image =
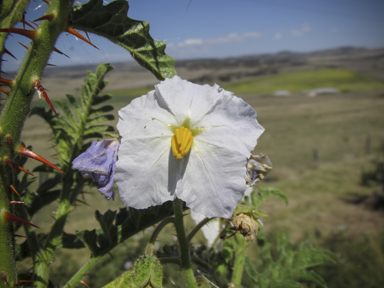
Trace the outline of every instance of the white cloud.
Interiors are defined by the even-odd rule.
[[[275,39],[281,39],[282,38],[282,34],[280,33],[276,33],[274,36]]]
[[[204,46],[217,45],[227,43],[242,42],[246,40],[254,38],[258,38],[262,36],[260,33],[256,32],[247,32],[242,34],[234,33],[228,34],[217,38],[203,39],[187,39],[182,42],[180,42],[176,44],[168,43],[168,48],[176,46],[181,47],[191,47]]]
[[[297,29],[292,29],[291,32],[294,36],[300,36],[312,30],[312,29],[308,23],[304,23],[301,28]]]
[[[177,46],[181,47],[190,46],[201,45],[203,44],[203,40],[201,39],[186,39],[185,41],[177,43]]]

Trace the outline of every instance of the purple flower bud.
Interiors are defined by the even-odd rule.
[[[107,140],[94,141],[89,148],[72,162],[72,168],[80,171],[84,178],[91,178],[98,183],[98,190],[105,196],[108,201],[111,197],[115,200],[115,191],[113,190],[114,178],[114,174],[117,158],[117,151],[120,145],[120,139],[115,138]]]

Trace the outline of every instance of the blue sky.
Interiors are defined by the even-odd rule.
[[[369,48],[384,47],[384,1],[378,0],[220,0],[130,0],[129,17],[149,22],[151,27],[150,32],[153,39],[167,41],[167,54],[176,59],[185,59],[218,57],[218,58],[285,51],[304,52],[346,46],[368,47]],[[104,39],[91,34],[91,41],[101,49],[99,51],[71,35],[62,34],[56,46],[71,58],[54,53],[49,62],[58,65],[73,65],[106,62],[120,62],[132,60],[130,55],[122,48]],[[28,45],[29,40],[21,36],[9,37],[6,47],[20,60],[17,61],[8,56],[4,56],[3,70],[15,70],[20,64],[24,50],[16,41]],[[26,19],[33,20],[44,12],[45,4],[35,11],[40,1],[37,0],[35,4],[32,0]]]

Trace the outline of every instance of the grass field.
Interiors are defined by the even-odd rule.
[[[288,90],[293,93],[300,93],[306,90],[329,87],[335,88],[341,91],[367,91],[384,89],[384,83],[370,78],[356,72],[345,69],[320,69],[322,70],[304,71],[300,71],[269,76],[264,76],[240,82],[234,84],[224,85],[224,88],[230,91],[234,91],[239,94],[271,94],[277,90]]]
[[[362,266],[353,261],[362,261],[359,252],[350,253],[352,249],[366,251],[370,255],[371,263],[384,264],[384,215],[383,211],[374,211],[365,204],[355,205],[347,201],[351,195],[369,195],[381,188],[361,186],[361,176],[363,169],[373,169],[372,161],[383,158],[384,128],[384,84],[351,71],[339,69],[309,71],[261,77],[225,86],[225,88],[233,91],[254,107],[258,114],[258,121],[267,129],[260,138],[254,153],[267,153],[274,164],[274,169],[261,185],[279,188],[286,192],[290,200],[287,206],[279,199],[271,199],[261,208],[270,216],[264,220],[266,232],[271,235],[288,230],[293,242],[305,239],[334,250],[349,265],[341,265],[319,270],[330,283],[330,287],[364,287],[358,280],[347,286],[341,286],[340,282],[349,272],[353,278],[360,272],[371,276],[371,282],[381,281],[373,265]],[[120,200],[108,202],[94,190],[93,194],[87,195],[85,199],[89,206],[82,205],[76,208],[70,216],[66,232],[97,227],[97,223],[94,217],[94,210],[116,209],[121,206]],[[27,121],[22,140],[28,145],[33,145],[35,151],[55,162],[54,149],[50,149],[52,142],[46,125],[34,115]],[[267,94],[280,89],[288,89],[296,92],[320,87],[332,87],[349,92],[312,98],[302,96],[284,97],[258,96],[254,93]],[[89,257],[89,252],[84,249],[64,257],[68,251],[61,251],[54,264],[70,275]],[[147,88],[131,90],[110,90],[115,96],[111,102],[116,108],[115,112],[135,97],[146,93]],[[34,222],[45,230],[49,228],[51,214],[57,203],[46,208],[43,212],[35,216]],[[126,255],[134,258],[140,243],[136,243],[135,249],[124,247]],[[336,268],[340,269],[339,275],[329,272]],[[31,168],[37,164],[28,161],[27,168]],[[71,266],[63,264],[64,258],[71,262]],[[118,270],[110,273],[112,278],[118,274]],[[314,149],[318,154],[318,160],[314,160]],[[173,241],[172,237],[168,235],[168,240]],[[344,242],[340,242],[340,233]],[[334,243],[346,243],[341,246]]]

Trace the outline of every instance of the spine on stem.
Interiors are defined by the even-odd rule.
[[[18,29],[11,27],[18,21],[14,21],[15,18],[21,19],[25,8],[29,1],[16,1],[10,10],[23,8],[23,11],[15,12],[8,22],[6,19],[1,19],[2,26],[0,30],[1,47],[2,53],[4,50],[4,39],[8,33],[16,33],[22,35],[31,39],[31,46],[28,51],[15,79],[10,82],[9,93],[8,99],[2,111],[0,118],[0,207],[1,212],[0,223],[0,240],[1,246],[0,253],[0,267],[2,282],[5,286],[13,287],[19,285],[15,266],[13,239],[12,222],[6,220],[12,212],[9,202],[12,200],[11,193],[14,193],[10,187],[14,184],[13,170],[5,164],[5,159],[12,159],[16,156],[20,142],[20,137],[24,122],[29,113],[33,92],[37,91],[35,83],[39,81],[52,51],[54,51],[54,46],[57,39],[61,32],[66,30],[68,18],[72,6],[70,1],[51,0],[45,13],[54,15],[50,21],[42,21],[39,27],[31,30],[27,29]],[[5,1],[4,5],[13,1]]]

